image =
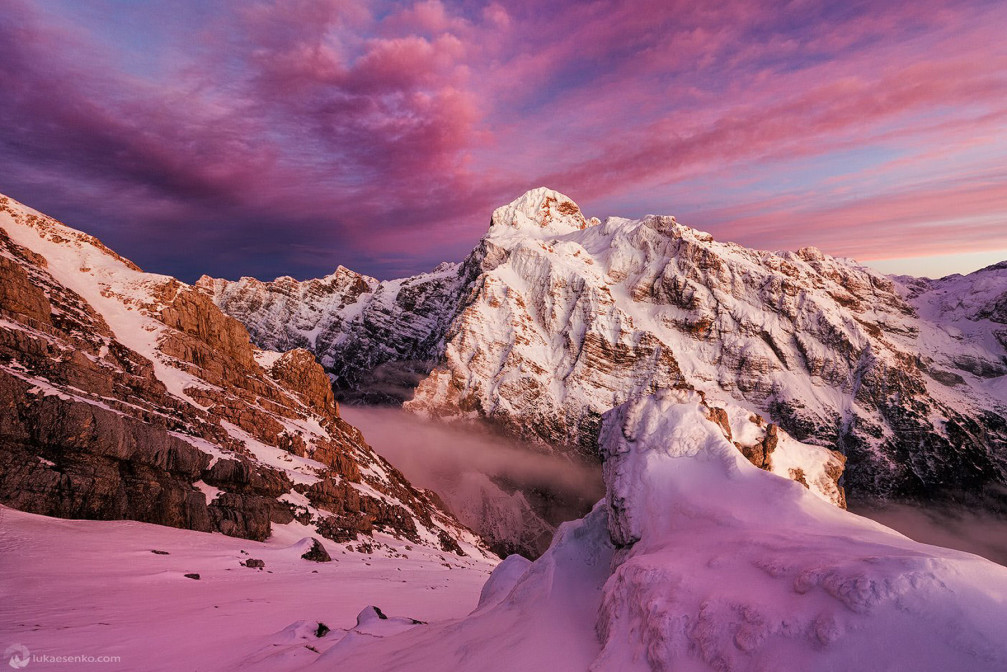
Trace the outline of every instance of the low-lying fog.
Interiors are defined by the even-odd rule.
[[[501,553],[520,552],[527,556],[537,556],[548,546],[555,524],[583,516],[605,494],[599,465],[580,462],[562,455],[550,454],[499,436],[484,428],[449,425],[423,419],[397,408],[354,407],[343,405],[340,413],[347,421],[361,429],[367,442],[418,487],[435,491],[459,520],[489,540],[493,549]]]
[[[348,422],[360,428],[369,444],[403,473],[415,486],[435,491],[462,522],[488,539],[499,553],[519,552],[534,557],[546,549],[556,524],[583,516],[605,493],[598,465],[581,463],[560,455],[548,454],[476,427],[462,427],[425,420],[400,409],[342,406],[341,413]],[[917,541],[977,554],[1000,564],[1007,565],[1007,519],[991,513],[937,504],[924,506],[899,503],[878,504],[853,501],[849,510],[884,524]]]
[[[886,525],[919,542],[960,550],[979,555],[1002,565],[1007,565],[1007,519],[996,514],[949,505],[934,504],[922,506],[914,504],[886,503],[882,505],[851,502],[849,508],[853,512]]]

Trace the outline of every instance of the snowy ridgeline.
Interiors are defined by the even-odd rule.
[[[202,279],[196,286],[229,314],[245,324],[260,347],[308,347],[320,358],[344,398],[370,403],[407,400],[406,409],[431,417],[486,420],[527,441],[594,455],[601,414],[640,395],[683,386],[703,391],[718,407],[736,404],[755,412],[799,440],[842,450],[847,459],[844,484],[854,498],[873,496],[938,500],[1007,485],[1007,264],[940,280],[885,276],[848,259],[834,258],[814,248],[776,252],[745,248],[684,225],[670,216],[587,218],[567,195],[539,187],[493,212],[490,228],[461,265],[443,265],[431,273],[382,283],[341,268],[326,278],[298,282],[286,277],[274,281]]]
[[[479,608],[463,620],[415,627],[384,640],[359,639],[332,647],[320,657],[316,669],[507,670],[1000,670],[1007,669],[1007,569],[976,556],[917,543],[881,525],[838,508],[797,483],[755,468],[727,441],[698,396],[690,392],[665,392],[623,405],[606,415],[602,439],[608,495],[587,518],[562,526],[550,550],[534,564],[512,557],[498,567],[484,588]]]
[[[54,610],[42,599],[22,604],[0,633],[35,649],[58,653],[71,648],[120,657],[145,669],[350,670],[547,670],[551,672],[596,670],[1007,670],[1007,569],[972,555],[917,543],[881,525],[848,512],[795,481],[756,468],[744,458],[696,392],[668,391],[627,403],[605,415],[602,438],[607,495],[586,518],[562,525],[549,550],[535,563],[512,555],[486,577],[487,565],[414,548],[397,557],[360,557],[326,543],[336,562],[316,566],[299,558],[307,545],[284,527],[266,544],[132,523],[57,521],[7,510],[0,545],[17,548],[29,562],[17,563],[0,582],[5,591],[38,585],[41,597],[90,607],[92,611]],[[240,548],[266,560],[266,572],[240,567]],[[64,555],[50,553],[46,542],[60,540]],[[199,583],[181,577],[192,570],[203,573]],[[152,555],[146,548],[170,549],[171,555]]]

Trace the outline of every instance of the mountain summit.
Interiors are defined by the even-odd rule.
[[[982,492],[986,484],[1007,484],[1007,350],[1007,270],[999,267],[941,280],[890,277],[812,248],[771,253],[721,241],[668,217],[586,219],[572,200],[557,192],[537,188],[494,212],[490,229],[464,263],[410,278],[383,282],[317,283],[202,280],[197,284],[226,312],[244,322],[259,345],[312,348],[334,377],[336,393],[346,399],[407,399],[406,408],[437,417],[481,418],[527,440],[596,456],[601,414],[638,395],[671,388],[698,389],[713,405],[747,407],[797,439],[839,451],[847,458],[846,487],[858,496],[932,496]]]
[[[578,205],[570,198],[556,191],[544,187],[540,187],[529,191],[511,203],[495,210],[492,216],[489,236],[511,234],[516,230],[525,235],[558,236],[579,231],[599,223],[596,218],[586,220]]]

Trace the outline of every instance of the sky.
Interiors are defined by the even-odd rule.
[[[761,250],[813,246],[894,272],[938,276],[1007,258],[1007,2],[750,0],[489,2],[326,0],[249,1],[3,0],[0,4],[0,192],[90,233],[146,269],[192,281],[201,275],[316,278],[342,265],[383,279],[428,270],[443,260],[461,260],[484,233],[493,209],[540,185],[555,188],[577,201],[588,216],[674,214],[683,223]]]

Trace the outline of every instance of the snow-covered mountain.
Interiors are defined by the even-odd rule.
[[[94,239],[0,196],[0,504],[0,537],[0,554],[18,555],[1,577],[0,633],[20,654],[117,656],[122,665],[147,669],[324,670],[804,670],[892,669],[993,671],[1007,669],[1007,569],[973,555],[918,543],[845,510],[839,480],[848,452],[853,483],[869,492],[916,492],[1003,482],[1005,266],[937,281],[885,277],[814,251],[769,254],[718,242],[669,218],[590,221],[563,195],[539,189],[495,213],[490,231],[465,262],[419,278],[381,284],[363,277],[356,297],[345,289],[355,276],[343,269],[312,294],[311,283],[230,283],[203,278],[198,288],[139,269]],[[473,612],[465,615],[494,560],[429,492],[415,488],[340,417],[327,376],[310,352],[259,350],[241,325],[213,305],[207,293],[279,339],[326,333],[328,369],[362,399],[419,381],[408,408],[437,417],[485,419],[532,441],[598,455],[607,493],[588,516],[563,526],[538,561],[510,555],[488,576]],[[475,518],[525,510],[482,499],[481,485],[469,478],[450,494],[479,508]],[[336,361],[355,348],[361,365]],[[314,567],[323,549],[337,561]],[[38,514],[103,520],[56,521]],[[310,296],[325,297],[329,308],[312,307]]]
[[[458,554],[483,555],[478,539],[370,449],[360,432],[340,418],[328,378],[312,354],[302,349],[278,353],[254,348],[243,325],[224,314],[201,293],[171,277],[145,273],[95,239],[4,197],[0,201],[0,502],[25,511],[72,518],[136,520],[259,540],[268,538],[274,525],[288,525],[365,551],[410,543]]]
[[[712,405],[737,405],[752,409],[799,440],[835,449],[848,457],[845,485],[859,496],[979,493],[989,483],[1007,483],[1007,314],[1007,268],[1001,264],[967,276],[934,281],[884,276],[850,260],[833,258],[811,247],[794,252],[767,252],[718,241],[669,217],[587,219],[573,201],[556,191],[536,189],[494,212],[488,232],[462,265],[382,284],[342,271],[319,282],[202,280],[196,285],[230,314],[243,321],[258,344],[295,343],[314,349],[324,363],[347,352],[368,353],[329,367],[337,390],[353,389],[356,397],[387,392],[387,371],[415,373],[418,384],[406,408],[435,417],[485,419],[525,439],[596,455],[601,414],[637,395],[682,387],[702,391]],[[372,346],[380,333],[395,347]],[[403,288],[412,288],[410,301],[398,301]],[[330,287],[315,298],[313,287]]]
[[[246,277],[234,282],[202,276],[195,286],[212,297],[222,310],[249,326],[259,347],[281,350],[304,347],[316,353],[334,381],[335,389],[343,399],[368,403],[402,403],[421,379],[430,372],[443,348],[442,337],[455,314],[463,284],[458,264],[443,264],[429,274],[382,282],[341,267],[325,278],[300,282],[286,276],[267,283]]]

